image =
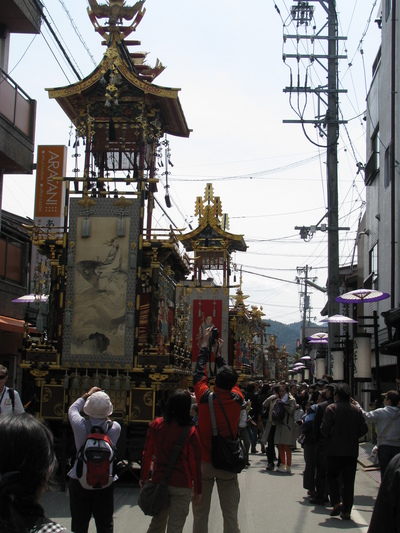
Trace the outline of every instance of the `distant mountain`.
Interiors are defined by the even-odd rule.
[[[267,328],[267,333],[276,335],[277,339],[277,344],[279,347],[286,346],[286,349],[290,354],[294,354],[296,350],[297,341],[300,337],[300,333],[302,325],[302,322],[300,321],[296,323],[286,324],[272,320],[265,320],[270,324],[270,328]]]

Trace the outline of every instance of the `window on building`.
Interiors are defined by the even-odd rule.
[[[369,185],[372,183],[379,171],[379,127],[376,127],[373,134],[371,138],[371,151],[369,159],[368,159],[365,171],[365,184]]]
[[[0,278],[18,284],[23,285],[25,281],[24,250],[23,243],[7,238],[0,238]]]
[[[377,290],[378,286],[378,244],[376,243],[371,249],[369,253],[369,270],[370,274],[369,276],[371,285],[370,288],[373,289]]]
[[[391,146],[390,144],[386,149],[385,151],[384,164],[384,185],[385,189],[388,188],[391,182],[391,173],[392,169],[391,162],[391,155],[392,151]]]

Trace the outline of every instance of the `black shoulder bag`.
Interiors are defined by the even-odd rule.
[[[210,414],[213,432],[212,437],[212,446],[211,453],[213,466],[216,468],[234,473],[239,473],[246,467],[246,454],[244,446],[240,438],[238,437],[234,437],[230,423],[222,404],[222,403],[216,393],[209,393],[209,404]],[[224,438],[218,434],[213,403],[213,395],[217,399],[227,422],[231,435],[231,439]]]
[[[138,504],[145,515],[152,516],[156,516],[169,505],[169,500],[168,481],[182,448],[184,442],[192,426],[185,426],[176,445],[174,447],[169,462],[165,471],[164,476],[160,483],[154,483],[151,481],[146,481],[141,489],[138,500]]]

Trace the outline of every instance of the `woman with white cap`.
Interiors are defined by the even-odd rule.
[[[89,488],[82,486],[77,473],[78,460],[75,460],[74,464],[68,475],[70,479],[69,484],[70,507],[71,515],[71,530],[75,533],[87,533],[91,516],[93,515],[98,533],[113,533],[114,493],[114,482],[116,478],[110,477],[109,483],[103,488]],[[76,448],[78,452],[84,444],[92,427],[100,427],[109,438],[113,446],[116,446],[122,427],[116,422],[110,422],[109,417],[113,411],[113,406],[108,395],[98,387],[92,387],[90,391],[79,398],[69,407],[68,417],[73,430]],[[88,422],[81,414],[82,409],[89,418]]]

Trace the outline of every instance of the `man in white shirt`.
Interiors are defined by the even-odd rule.
[[[0,417],[9,414],[14,414],[18,415],[24,413],[25,411],[20,398],[18,392],[6,386],[6,382],[8,378],[8,369],[4,366],[0,364]]]

